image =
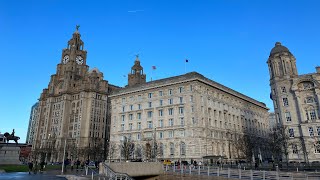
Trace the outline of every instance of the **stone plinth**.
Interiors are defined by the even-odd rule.
[[[20,164],[19,158],[20,152],[20,147],[18,145],[8,144],[2,144],[4,145],[0,145],[0,164]]]

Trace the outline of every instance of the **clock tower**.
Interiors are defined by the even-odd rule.
[[[62,55],[60,61],[57,66],[56,73],[51,76],[48,86],[40,95],[36,121],[37,121],[33,138],[33,152],[42,151],[46,149],[54,149],[58,153],[54,155],[48,152],[45,157],[47,162],[58,161],[62,162],[63,154],[61,148],[66,144],[68,151],[68,158],[87,159],[90,154],[85,157],[81,157],[76,153],[84,149],[91,149],[92,152],[106,150],[105,146],[109,136],[108,124],[109,120],[108,101],[108,93],[113,90],[114,86],[109,86],[108,82],[104,80],[103,73],[96,68],[89,70],[87,63],[87,51],[84,50],[84,43],[79,32],[79,25],[69,41],[66,48],[62,50]],[[98,152],[102,155],[106,153]]]

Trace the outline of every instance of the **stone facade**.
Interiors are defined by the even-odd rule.
[[[320,137],[320,122],[319,118],[320,86],[320,67],[316,67],[316,73],[298,75],[295,58],[289,49],[277,42],[275,46],[271,51],[270,55],[267,62],[269,67],[270,78],[271,96],[274,105],[274,109],[276,117],[276,121],[280,123],[286,130],[289,140],[289,145],[288,149],[289,155],[289,161],[306,162],[319,161],[320,157],[320,143],[318,138]]]
[[[110,159],[119,159],[121,156],[120,142],[126,138],[135,143],[133,154],[130,158],[150,160],[151,158],[176,160],[181,159],[186,160],[195,159],[200,160],[206,156],[211,156],[223,158],[233,161],[237,158],[239,153],[235,146],[237,139],[246,132],[254,133],[258,137],[265,137],[269,131],[268,113],[268,109],[264,104],[220,84],[211,80],[196,72],[193,72],[182,75],[158,80],[126,87],[113,92],[109,97],[111,102],[111,110],[110,147]]]
[[[77,29],[73,34],[73,37],[68,42],[68,46],[62,52],[61,61],[57,66],[56,74],[51,75],[51,79],[48,86],[41,94],[37,111],[36,122],[34,126],[33,147],[33,152],[43,152],[42,149],[47,149],[58,150],[54,152],[46,151],[47,161],[62,161],[63,152],[62,149],[66,145],[68,158],[78,158],[80,151],[86,148],[100,148],[100,155],[105,148],[109,133],[108,126],[108,93],[117,87],[110,85],[104,79],[103,74],[96,68],[89,70],[87,63],[87,51],[84,50],[84,44]]]

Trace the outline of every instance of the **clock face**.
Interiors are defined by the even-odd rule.
[[[63,58],[63,63],[66,64],[69,60],[69,55],[65,55]]]
[[[81,56],[77,56],[76,59],[76,63],[80,65],[83,64],[84,61],[82,57]]]

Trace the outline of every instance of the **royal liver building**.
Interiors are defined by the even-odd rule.
[[[88,158],[93,159],[101,159],[104,154],[106,142],[109,134],[107,120],[108,116],[107,112],[108,106],[107,94],[115,88],[104,79],[103,74],[96,68],[89,70],[87,63],[87,51],[84,50],[84,44],[80,37],[81,36],[77,29],[73,34],[72,38],[67,42],[67,48],[63,49],[60,62],[57,66],[56,73],[52,75],[48,87],[41,93],[34,126],[33,145],[33,158],[48,161],[46,162],[58,161],[62,162],[64,147],[66,150],[66,158],[74,160],[77,159],[83,160]]]
[[[306,162],[319,161],[320,157],[320,143],[318,138],[320,137],[319,103],[320,99],[319,94],[320,96],[320,67],[316,67],[316,73],[313,73],[298,75],[296,64],[296,59],[286,46],[282,46],[280,42],[277,42],[272,50],[271,50],[269,58],[267,62],[269,67],[270,76],[271,96],[273,100],[275,114],[278,122],[279,123],[284,126],[289,139],[288,148],[289,161]]]

